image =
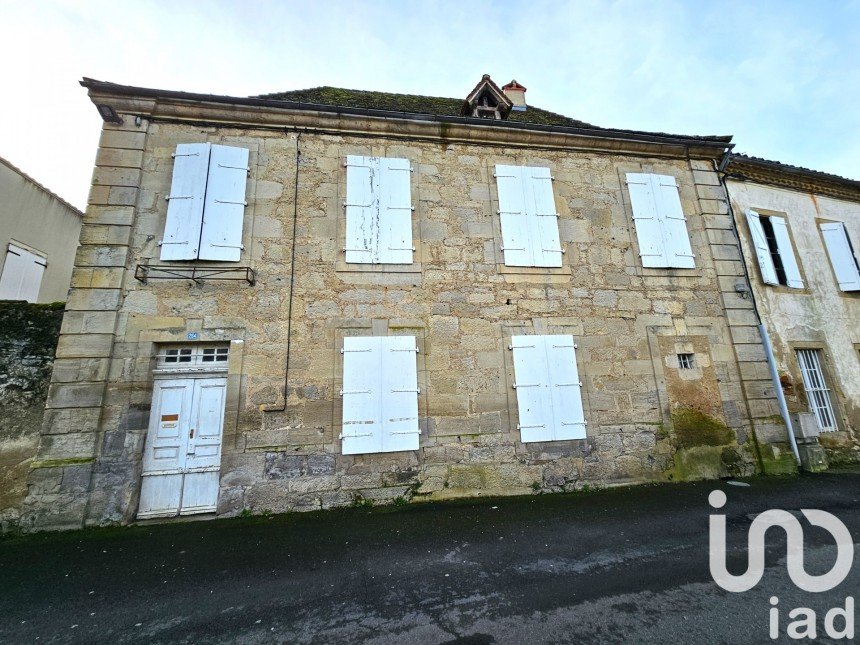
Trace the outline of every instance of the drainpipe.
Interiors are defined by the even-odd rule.
[[[797,464],[800,465],[801,461],[787,405],[782,387],[779,378],[774,357],[772,352],[770,339],[765,325],[761,322],[758,327],[761,335],[772,381],[774,385],[777,398],[781,414],[785,422],[788,433],[790,444]]]
[[[749,294],[756,318],[759,323],[758,327],[766,356],[771,377],[781,414],[786,427],[790,445],[797,464],[801,466],[801,460],[791,420],[772,350],[771,343],[766,327],[762,321],[751,285],[750,277],[737,226],[736,220],[732,206],[730,193],[728,185],[726,168],[731,160],[731,150],[725,152],[725,154],[718,165],[717,170],[720,175],[726,194],[728,211],[731,217],[732,229],[736,239],[741,256],[745,280],[750,287]]]
[[[283,404],[279,406],[275,404],[269,405],[262,408],[264,412],[279,411],[286,411],[287,404],[291,349],[291,331],[294,287],[297,225],[297,210],[299,179],[299,168],[301,161],[300,142],[301,132],[296,132],[296,141],[295,169],[294,186],[294,200],[291,247],[290,278],[287,319],[287,339],[283,399]]]

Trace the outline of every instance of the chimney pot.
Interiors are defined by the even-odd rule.
[[[513,105],[512,110],[519,111],[525,111],[527,107],[525,97],[526,88],[520,84],[515,80],[512,80],[511,82],[502,87],[502,89],[506,96],[512,101]]]

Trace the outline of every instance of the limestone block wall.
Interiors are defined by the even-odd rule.
[[[200,341],[231,341],[229,377],[218,514],[314,509],[357,502],[570,489],[581,486],[751,473],[761,464],[755,433],[768,432],[778,414],[750,301],[737,297],[735,286],[745,275],[725,196],[711,161],[347,135],[141,121],[128,117],[122,126],[105,125],[43,431],[40,458],[57,464],[32,474],[26,515],[32,527],[52,527],[132,520],[137,509],[142,454],[149,414],[155,353],[162,344],[183,341],[194,331]],[[248,147],[250,164],[241,265],[255,269],[257,283],[176,280],[140,282],[133,278],[136,265],[157,262],[176,144],[204,141]],[[420,449],[409,452],[346,456],[340,454],[342,339],[348,335],[410,334],[418,338]],[[411,161],[415,263],[407,268],[347,265],[344,261],[345,156],[352,154],[404,157]],[[574,335],[588,430],[586,440],[524,444],[520,441],[509,337],[524,333],[561,333]],[[522,269],[503,265],[494,164],[549,166],[552,175],[565,262],[558,269]],[[641,266],[625,181],[626,172],[652,172],[676,176],[696,258],[696,269],[646,269]],[[697,373],[679,375],[677,353],[695,353]],[[288,390],[284,399],[289,297],[293,296]]]
[[[728,184],[743,243],[755,297],[771,338],[785,396],[791,412],[810,412],[795,351],[804,348],[820,349],[825,379],[831,389],[831,397],[839,428],[837,432],[823,433],[820,439],[833,463],[860,461],[860,294],[839,290],[819,228],[821,222],[844,222],[852,240],[860,240],[860,203],[756,183],[730,180]],[[769,285],[763,282],[745,218],[748,208],[785,218],[804,283],[803,290]]]

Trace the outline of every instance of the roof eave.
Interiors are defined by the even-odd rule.
[[[845,178],[823,172],[794,166],[764,159],[754,158],[743,155],[732,155],[726,170],[728,178],[771,185],[804,192],[808,192],[860,202],[860,181]]]
[[[111,101],[117,111],[154,118],[228,124],[277,123],[277,119],[261,119],[262,114],[293,112],[299,118],[281,119],[279,124],[312,129],[319,126],[318,121],[325,116],[328,126],[344,117],[355,117],[407,121],[420,124],[439,124],[446,139],[462,139],[463,132],[459,131],[456,137],[449,126],[458,126],[498,133],[520,132],[523,136],[561,136],[577,139],[609,142],[609,149],[617,149],[622,142],[661,149],[657,154],[682,155],[709,158],[716,158],[734,147],[731,135],[700,138],[607,129],[535,124],[526,122],[494,121],[472,117],[461,117],[336,106],[258,98],[239,97],[127,86],[85,78],[80,82],[88,91],[91,99],[96,105]],[[213,111],[231,109],[232,114],[229,118],[218,117]],[[466,136],[465,141],[499,138]]]

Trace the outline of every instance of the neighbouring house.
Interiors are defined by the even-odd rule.
[[[750,275],[750,284],[762,318],[768,330],[786,405],[790,413],[806,413],[808,420],[794,414],[794,433],[820,443],[831,463],[860,461],[860,267],[860,181],[748,156],[733,154],[726,168],[726,182]],[[811,425],[813,437],[805,437]]]
[[[105,121],[37,456],[22,521],[26,528],[57,528],[181,515],[318,509],[360,503],[568,490],[578,487],[770,472],[794,467],[779,409],[718,164],[732,148],[730,136],[690,136],[600,128],[527,104],[525,87],[514,81],[501,88],[485,75],[464,98],[442,98],[325,87],[245,98],[139,88],[86,79],[82,83]]]
[[[21,300],[38,303],[66,301],[82,223],[82,213],[0,156],[0,241],[2,248],[0,255],[0,300]]]

